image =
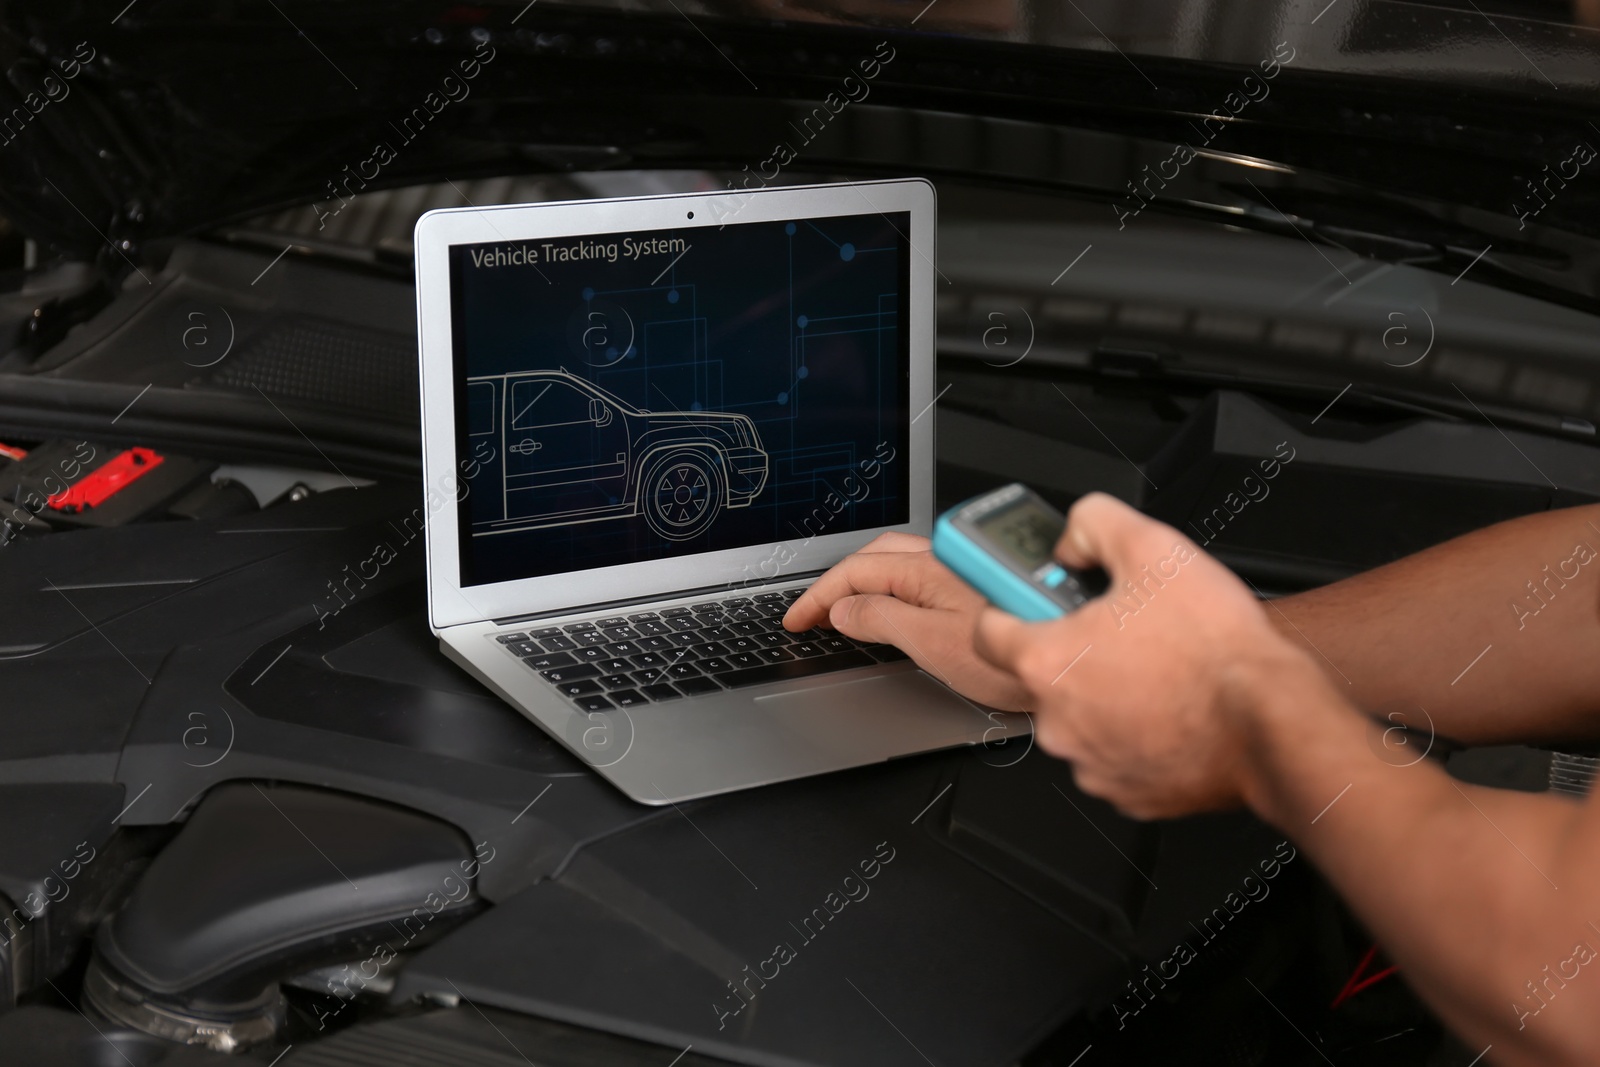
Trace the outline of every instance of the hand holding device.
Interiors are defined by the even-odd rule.
[[[1028,623],[1002,610],[984,610],[973,631],[974,650],[986,662],[1014,675],[1025,691],[1038,745],[1044,752],[1072,761],[1076,784],[1138,818],[1168,817],[1235,806],[1272,788],[1253,764],[1265,731],[1291,737],[1308,703],[1336,705],[1361,744],[1359,715],[1334,691],[1308,653],[1277,632],[1252,589],[1182,533],[1109,496],[1092,492],[1073,504],[1063,556],[1074,564],[1101,563],[1116,587],[1092,607],[1051,621]]]
[[[1053,551],[1066,525],[1065,517],[1025,485],[1013,483],[971,499],[943,514],[936,522],[932,543],[933,555],[1002,610],[1026,621],[1042,621],[1066,615],[1105,590],[1108,583],[1104,570],[1067,568],[1054,559]]]

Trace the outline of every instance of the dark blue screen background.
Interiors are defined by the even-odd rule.
[[[690,553],[780,542],[908,521],[908,212],[455,246],[450,251],[459,458],[467,489],[459,511],[462,583],[474,585]],[[677,440],[709,461],[723,490],[708,527],[664,537],[643,513],[653,499],[647,478],[693,480],[693,469],[666,470],[674,451],[660,444]],[[766,457],[766,482],[745,506],[726,506],[739,496],[735,463],[754,464],[726,415],[749,416]],[[677,421],[623,413],[599,415],[572,379],[593,384],[628,410],[687,413]],[[617,260],[550,261],[545,245],[571,247],[616,244]],[[680,241],[685,249],[625,258],[623,239]],[[535,249],[534,264],[503,262],[512,249]],[[474,259],[497,251],[504,266],[474,266]],[[573,376],[497,377],[560,369]],[[710,574],[706,585],[737,578]],[[659,515],[681,517],[663,502]]]

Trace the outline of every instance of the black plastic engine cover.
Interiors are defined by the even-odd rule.
[[[84,815],[97,834],[181,823],[219,785],[294,782],[425,812],[493,850],[478,870],[477,893],[497,906],[457,927],[407,965],[393,994],[400,1003],[421,992],[539,1014],[755,1064],[923,1063],[919,1049],[949,1063],[1005,1064],[1084,1005],[1110,1001],[1144,947],[1171,941],[1150,931],[1202,915],[1266,847],[1253,820],[1137,825],[1075,791],[1065,767],[1041,753],[995,750],[939,753],[658,810],[635,805],[440,654],[424,620],[421,543],[398,541],[394,521],[419,506],[418,486],[333,491],[250,516],[53,535],[0,551],[0,682],[8,700],[50,713],[18,716],[0,747],[0,783],[17,804],[43,789],[120,788]],[[352,877],[365,843],[346,845],[334,827],[307,817],[302,852],[316,848]],[[330,583],[341,583],[380,539],[396,545],[395,559],[356,587],[354,600],[331,613]],[[31,885],[55,863],[49,849],[0,853],[2,884]],[[68,851],[85,833],[81,820],[51,837]],[[414,836],[401,817],[383,835]],[[173,937],[194,937],[171,915]]]
[[[731,802],[690,804],[586,848],[554,879],[525,891],[423,953],[406,971],[396,995],[452,990],[496,1004],[751,1063],[772,1064],[919,1064],[923,1047],[949,1063],[1006,1063],[1026,1049],[1046,1020],[1058,1020],[1116,982],[1122,960],[1109,944],[1031,901],[948,846],[946,788],[977,760],[969,753],[762,789]],[[1102,845],[1084,873],[1090,882],[1119,885],[1132,872]],[[1031,817],[1040,837],[1079,819],[1066,803]],[[1036,754],[1009,774],[1052,773],[1049,759]],[[917,818],[943,792],[940,806]]]
[[[140,880],[123,908],[99,929],[95,949],[99,959],[147,992],[177,996],[202,1007],[250,998],[290,969],[365,943],[363,937],[401,945],[428,938],[478,903],[472,887],[481,859],[455,828],[416,813],[346,795],[294,786],[236,782],[213,789]]]

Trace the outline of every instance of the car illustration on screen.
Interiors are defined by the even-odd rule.
[[[669,540],[691,540],[710,529],[724,509],[748,506],[766,485],[770,461],[751,418],[737,413],[698,411],[653,411],[634,407],[593,383],[560,368],[471,377],[467,383],[468,442],[488,438],[493,445],[493,460],[483,464],[473,481],[469,505],[473,536],[642,515],[652,531]]]

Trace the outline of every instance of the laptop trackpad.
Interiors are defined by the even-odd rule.
[[[791,731],[819,740],[842,726],[849,726],[845,736],[858,744],[900,752],[980,741],[993,722],[979,709],[919,669],[890,674],[842,681],[754,697],[764,712],[773,713]]]

